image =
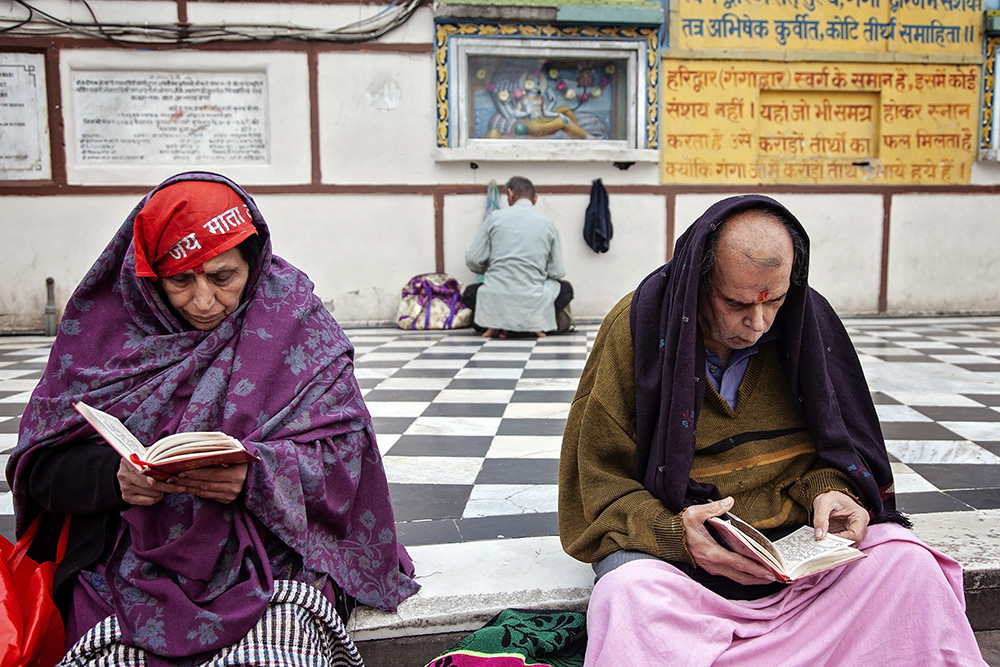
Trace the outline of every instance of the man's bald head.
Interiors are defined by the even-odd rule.
[[[749,268],[777,268],[791,264],[790,277],[792,286],[800,284],[800,276],[805,257],[805,243],[797,229],[782,217],[767,209],[754,209],[738,213],[720,224],[718,229],[708,237],[701,267],[701,286],[703,290],[712,290],[715,263],[723,259],[731,267],[745,266]]]

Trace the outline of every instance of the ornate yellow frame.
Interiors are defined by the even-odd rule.
[[[567,26],[547,24],[505,23],[479,23],[439,20],[436,25],[435,53],[437,126],[437,146],[443,148],[452,147],[451,141],[455,131],[450,112],[451,95],[453,90],[449,77],[449,42],[454,37],[498,37],[559,39],[572,40],[595,39],[646,41],[645,80],[646,84],[645,137],[643,145],[635,147],[642,149],[659,149],[659,99],[658,95],[660,66],[659,37],[658,29],[653,27],[617,26]]]
[[[983,68],[982,122],[981,127],[981,139],[980,148],[986,150],[998,148],[995,144],[998,138],[992,137],[993,119],[993,112],[997,56],[997,51],[1000,46],[1000,34],[986,37],[985,44],[985,60]]]

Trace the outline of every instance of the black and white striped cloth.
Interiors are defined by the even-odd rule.
[[[363,661],[334,607],[317,589],[296,581],[276,580],[271,602],[263,616],[242,641],[227,648],[199,667],[267,666],[272,667],[364,667]],[[70,650],[59,665],[64,667],[146,667],[145,651],[121,644],[121,634],[116,617],[110,616],[90,629]]]

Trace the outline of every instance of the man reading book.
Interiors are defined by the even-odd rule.
[[[560,464],[559,525],[563,548],[577,559],[592,563],[598,578],[589,604],[587,665],[834,664],[984,664],[964,611],[961,571],[957,562],[919,542],[895,507],[891,471],[880,427],[857,355],[843,325],[825,299],[808,286],[809,238],[789,210],[766,196],[738,196],[715,203],[678,239],[672,261],[652,273],[606,316],[587,363],[567,421]],[[706,526],[706,521],[731,511],[772,538],[809,524],[817,540],[830,533],[855,542],[868,557],[785,584],[766,566],[721,545]]]

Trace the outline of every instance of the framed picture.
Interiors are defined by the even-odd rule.
[[[48,104],[46,88],[46,68],[44,55],[39,53],[0,53],[0,181],[17,180],[46,180],[51,178],[51,166]]]
[[[551,26],[438,23],[438,75],[438,147],[464,149],[513,147],[556,150],[570,156],[592,151],[657,149],[657,98],[659,67],[656,30],[637,28],[562,28]]]

